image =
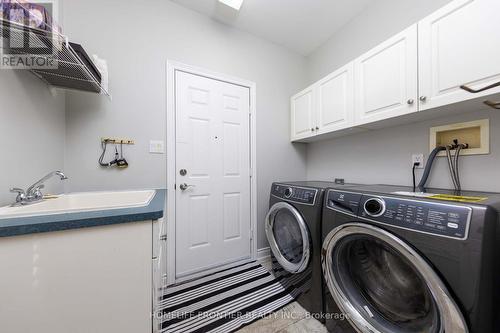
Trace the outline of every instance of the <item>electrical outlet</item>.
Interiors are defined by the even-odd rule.
[[[152,154],[164,154],[164,142],[162,141],[151,140],[150,143],[150,148],[149,152]]]
[[[424,167],[424,155],[422,154],[413,154],[412,157],[412,165],[414,165],[416,163],[420,163],[419,166],[415,167],[418,169],[423,169]]]

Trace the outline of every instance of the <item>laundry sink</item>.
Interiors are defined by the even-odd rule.
[[[64,194],[51,199],[45,199],[42,201],[34,204],[22,206],[8,206],[0,208],[0,219],[24,217],[50,215],[57,214],[81,212],[115,209],[140,207],[147,206],[153,198],[155,194],[155,190],[143,190],[139,191],[96,192],[88,192]]]

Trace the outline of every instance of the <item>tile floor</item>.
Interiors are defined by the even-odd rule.
[[[295,302],[290,304],[282,309],[239,330],[238,333],[326,333],[328,332],[324,326],[320,322],[313,318],[307,318],[306,311],[297,303]]]
[[[318,333],[326,333],[328,332],[324,326],[320,322],[313,318],[307,317],[307,311],[296,302],[290,304],[282,309],[239,330],[238,333]],[[261,263],[265,268],[271,270],[271,262],[270,259],[261,261]]]

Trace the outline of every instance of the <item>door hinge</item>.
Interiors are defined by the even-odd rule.
[[[167,234],[160,236],[160,240],[162,241],[166,241],[167,239]]]
[[[249,177],[252,178],[253,176],[253,170],[254,169],[250,168]]]

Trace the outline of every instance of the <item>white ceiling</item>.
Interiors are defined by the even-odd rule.
[[[208,16],[216,20],[286,47],[302,55],[306,56],[323,44],[335,33],[370,4],[377,0],[245,0],[239,12],[229,8],[215,0],[171,0],[174,2]]]

